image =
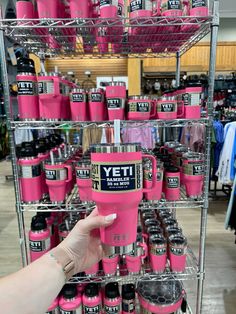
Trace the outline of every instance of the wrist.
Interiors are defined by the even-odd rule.
[[[69,280],[75,273],[75,264],[73,258],[72,259],[70,255],[62,246],[61,248],[60,245],[53,249],[48,253],[52,259],[56,262],[57,266],[59,267],[65,278],[65,281]]]

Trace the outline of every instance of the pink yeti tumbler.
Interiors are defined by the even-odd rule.
[[[34,120],[39,119],[39,101],[38,97],[37,78],[35,72],[34,60],[23,58],[18,60],[17,65],[17,76],[16,76],[18,88],[18,98],[17,96],[18,103],[19,115],[20,119],[27,120]]]
[[[128,111],[127,116],[128,120],[149,120],[150,118],[154,118],[156,115],[156,113],[154,109],[154,103],[152,99],[148,96],[130,96],[128,102]]]
[[[188,152],[190,153],[185,153],[183,156],[183,175],[184,183],[186,188],[186,192],[187,196],[192,197],[197,197],[201,196],[203,190],[204,174],[204,159],[202,154],[198,153],[194,153]]]
[[[39,258],[43,255],[50,250],[51,246],[50,239],[50,232],[48,228],[47,229],[47,224],[45,218],[41,216],[35,216],[32,218],[31,225],[31,229],[29,232],[29,237],[30,257],[30,261],[32,262]]]
[[[168,240],[169,251],[170,267],[173,272],[181,272],[185,271],[186,261],[187,239],[182,235],[180,234],[176,234],[178,235],[172,235]]]
[[[40,109],[40,117],[45,120],[58,120],[62,119],[63,96],[61,88],[61,78],[58,73],[50,72],[52,73],[40,73],[40,76],[38,78],[39,99]]]
[[[67,185],[72,179],[72,169],[71,165],[69,165],[65,164],[64,160],[58,159],[56,159],[53,163],[49,160],[48,159],[45,163],[45,167],[46,183],[48,185],[49,191],[50,200],[53,202],[59,203],[63,202],[66,196],[66,189]]]
[[[167,260],[167,244],[166,240],[162,234],[154,234],[156,235],[151,235],[149,239],[149,253],[150,265],[154,273],[161,273],[165,271],[166,264]]]
[[[94,88],[90,90],[88,95],[89,105],[90,120],[93,121],[102,121],[106,120],[105,102],[104,97],[104,93],[102,89],[98,88]]]
[[[92,199],[92,187],[91,170],[91,166],[90,162],[89,162],[81,161],[83,162],[79,162],[76,167],[76,181],[78,188],[79,192],[80,200],[84,202],[93,200]]]
[[[36,0],[37,3],[38,15],[40,19],[45,18],[58,18],[59,16],[59,0],[49,0],[51,1],[43,0]]]
[[[165,169],[165,186],[164,184],[166,200],[170,201],[174,201],[179,200],[180,196],[180,172],[178,167],[171,166]]]
[[[163,179],[163,165],[162,163],[158,161],[157,163],[156,176],[156,186],[154,190],[155,191],[145,193],[145,199],[148,200],[160,200],[162,195]],[[144,186],[145,188],[149,188],[151,186],[152,178],[152,166],[148,159],[145,163],[144,166]]]
[[[169,96],[163,96],[157,103],[157,115],[159,119],[168,120],[177,118],[177,101],[175,97]]]
[[[124,120],[125,116],[125,111],[126,91],[126,86],[125,82],[121,82],[115,81],[117,82],[109,82],[107,87],[106,88],[106,96],[108,112],[108,116],[109,120],[120,119],[120,120]]]
[[[147,192],[147,189],[143,189],[142,158],[150,158],[153,163],[153,169],[156,169],[156,161],[154,157],[149,155],[142,155],[141,147],[137,144],[105,145],[94,145],[92,148],[91,158],[92,184],[92,198],[96,203],[100,214],[104,216],[114,213],[117,213],[117,218],[113,224],[105,229],[101,227],[101,239],[102,243],[111,246],[126,246],[136,241],[137,232],[138,210],[138,206],[143,197],[143,192]],[[154,170],[153,185],[150,190],[154,188],[156,183],[155,177],[156,175],[156,170]]]
[[[70,103],[71,115],[72,121],[86,121],[87,119],[87,103],[86,101],[87,97],[86,92],[84,89],[74,88],[70,94]]]

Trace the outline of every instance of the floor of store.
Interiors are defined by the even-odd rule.
[[[227,204],[225,200],[210,202],[210,206],[208,218],[206,253],[206,279],[204,288],[203,309],[203,314],[234,314],[236,306],[236,247],[234,243],[235,237],[232,232],[224,231],[224,221]],[[0,246],[1,250],[0,257],[0,276],[4,276],[18,270],[21,266],[17,221],[14,203],[15,201],[14,196],[13,181],[5,181],[5,176],[11,174],[11,163],[6,161],[0,163]],[[190,245],[197,254],[198,248],[200,213],[199,209],[180,209],[177,213],[177,217],[181,224]],[[196,296],[195,282],[186,282],[187,292],[191,290],[188,294],[188,299],[192,303]],[[26,230],[28,230],[30,218],[33,213],[26,213]]]

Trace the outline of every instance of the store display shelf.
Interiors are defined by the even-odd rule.
[[[97,122],[85,121],[87,122],[79,121],[11,121],[10,124],[12,129],[43,129],[47,128],[48,129],[75,129],[94,125],[99,126],[107,126],[107,124],[112,125],[114,124],[114,121],[107,121]],[[193,125],[197,123],[205,124],[206,126],[210,126],[211,120],[208,118],[203,118],[194,120],[185,119],[163,120],[125,120],[121,121],[121,127],[137,128],[141,128],[143,123],[143,127],[147,128],[147,123],[149,123],[151,127],[183,127],[187,125]]]
[[[49,199],[46,198],[39,203],[33,203],[31,204],[21,202],[19,205],[22,211],[36,212],[49,211],[62,212],[66,211],[75,212],[89,212],[95,208],[95,203],[91,202],[82,202],[79,197],[78,189],[75,187],[70,195],[66,198],[65,202],[59,204],[50,202]],[[198,198],[194,199],[188,198],[186,195],[185,188],[181,186],[181,193],[180,200],[176,201],[166,201],[164,198],[159,201],[144,201],[139,204],[143,207],[158,206],[162,208],[202,208],[204,201],[204,195]]]
[[[156,274],[152,273],[149,265],[143,265],[141,272],[139,274],[135,274],[129,275],[127,269],[121,270],[117,270],[117,275],[105,276],[101,270],[96,276],[90,275],[91,276],[85,275],[78,275],[80,276],[75,275],[69,282],[78,283],[99,282],[104,282],[117,281],[122,283],[122,284],[140,281],[142,280],[149,281],[154,281],[177,280],[194,280],[200,277],[197,259],[194,254],[190,247],[188,247],[187,252],[186,267],[184,272],[180,273],[175,273],[170,271],[169,265],[167,265],[165,273]]]
[[[39,55],[71,57],[90,58],[115,58],[130,57],[134,58],[157,57],[174,57],[178,51],[182,55],[210,32],[210,28],[213,18],[212,16],[202,17],[185,16],[181,17],[164,17],[136,18],[131,20],[127,18],[111,19],[104,19],[100,18],[92,19],[35,19],[31,20],[27,19],[18,20],[6,19],[0,20],[0,29],[4,30],[6,35],[26,49]]]

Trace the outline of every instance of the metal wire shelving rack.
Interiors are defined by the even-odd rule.
[[[93,203],[81,203],[76,187],[63,204],[52,204],[46,199],[39,204],[25,204],[21,202],[14,135],[16,129],[78,129],[90,124],[92,122],[70,121],[59,121],[55,122],[43,121],[17,121],[12,117],[10,107],[10,99],[4,38],[5,36],[12,41],[21,45],[27,50],[36,54],[43,59],[48,57],[61,58],[71,58],[75,57],[91,59],[96,58],[163,58],[176,57],[176,80],[178,86],[180,81],[180,57],[204,37],[211,32],[209,71],[208,117],[196,121],[181,119],[166,121],[148,121],[151,126],[157,126],[161,128],[178,128],[196,123],[204,124],[206,129],[205,169],[204,192],[200,199],[188,199],[183,189],[181,193],[181,199],[176,202],[166,202],[165,198],[158,202],[154,202],[150,205],[176,209],[197,208],[201,216],[201,221],[199,245],[199,256],[196,258],[192,250],[188,247],[187,256],[187,266],[185,272],[180,274],[172,273],[167,269],[166,273],[160,275],[150,273],[150,269],[145,266],[140,275],[124,275],[117,273],[115,277],[107,278],[100,272],[97,277],[84,277],[79,275],[72,278],[70,282],[83,283],[95,280],[99,282],[105,282],[111,280],[115,280],[127,282],[137,280],[166,280],[171,278],[175,280],[198,280],[197,295],[195,314],[200,314],[202,308],[203,286],[205,271],[205,246],[208,204],[208,194],[210,159],[211,130],[216,52],[217,36],[219,21],[219,1],[215,0],[213,8],[213,15],[206,17],[158,17],[142,20],[136,19],[131,21],[125,18],[119,20],[99,19],[48,19],[20,20],[0,19],[0,61],[7,119],[11,149],[12,163],[16,200],[16,210],[18,218],[20,241],[23,265],[28,264],[27,243],[24,221],[24,212],[47,211],[85,211],[94,207]],[[110,32],[110,43],[105,53],[99,49],[102,43],[95,33],[99,31],[106,33]],[[121,121],[121,127],[125,125],[134,126],[136,121]],[[133,36],[135,28],[139,30],[135,35],[135,41]],[[114,49],[114,44],[118,46],[117,50]],[[147,203],[142,203],[142,206],[147,206]],[[193,313],[189,307],[188,313]],[[142,46],[137,43],[142,41]]]

